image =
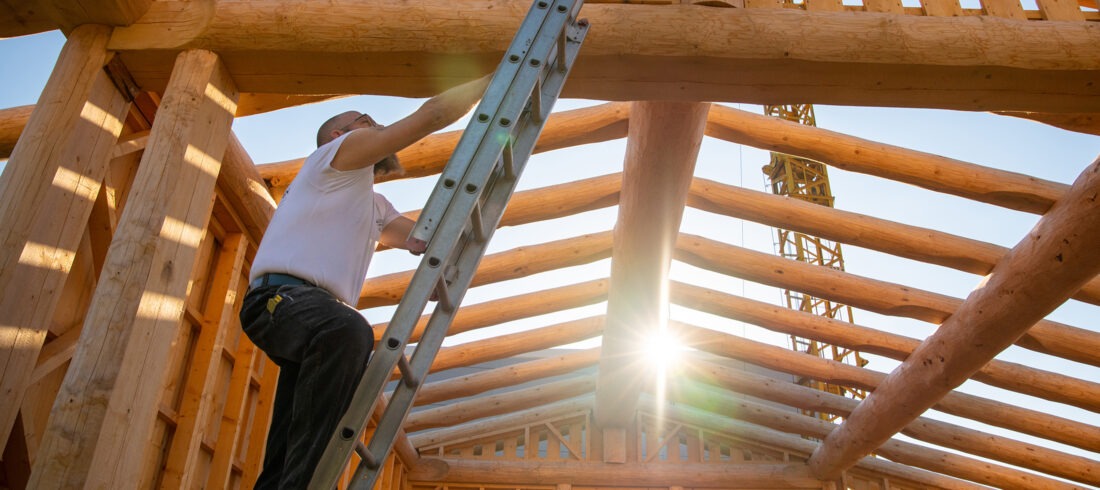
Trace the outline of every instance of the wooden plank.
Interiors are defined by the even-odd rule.
[[[864,8],[866,12],[873,12],[895,14],[904,14],[904,9],[901,0],[863,0]]]
[[[804,11],[785,9],[701,8],[695,5],[650,5],[595,4],[584,7],[584,16],[601,30],[586,41],[561,96],[599,100],[658,100],[717,101],[765,104],[781,101],[822,104],[927,107],[973,110],[1010,110],[1100,112],[1100,88],[1095,85],[1099,34],[1084,21],[1061,24],[1017,21],[1000,18],[852,15],[848,12]],[[120,50],[141,86],[153,90],[164,84],[167,62],[162,53],[196,46],[225,54],[243,92],[314,94],[368,93],[422,98],[494,68],[526,11],[526,3],[507,0],[426,0],[410,4],[376,0],[334,5],[298,0],[279,2],[276,9],[268,2],[216,2],[212,13],[206,5],[183,2],[156,2],[142,21],[114,35],[111,48]],[[436,70],[440,59],[461,60],[465,72]],[[337,24],[319,35],[318,19],[336,19]],[[363,31],[382,33],[364,47],[358,36]],[[409,18],[433,19],[429,26],[408,22]],[[684,83],[683,73],[692,72],[691,83]]]
[[[64,283],[71,267],[106,168],[108,155],[122,129],[121,119],[128,105],[103,73],[109,28],[89,25],[73,31],[64,46],[53,71],[0,179],[0,292],[0,323],[6,326],[0,337],[0,393],[6,401],[0,408],[0,444],[6,441],[36,359],[45,337],[46,326],[53,315]]]
[[[1100,273],[1100,257],[1095,248],[1100,239],[1100,164],[1100,158],[1083,172],[1062,200],[1055,204],[1026,237],[998,264],[987,278],[945,322],[867,397],[845,422],[831,434],[808,461],[815,474],[830,479],[870,452],[972,375],[1021,336],[1034,324],[1060,305],[1087,280]]]
[[[247,243],[242,234],[234,234],[226,238],[218,252],[211,283],[206,292],[206,309],[202,312],[201,329],[194,353],[188,363],[190,367],[184,387],[183,399],[179,410],[180,414],[165,466],[161,473],[161,488],[191,488],[199,475],[196,468],[203,439],[207,436],[205,421],[214,409],[215,397],[222,396],[216,384],[226,333],[231,328],[238,328],[236,297],[243,279],[239,273],[247,248]]]
[[[1073,0],[1035,0],[1044,19],[1058,21],[1084,21],[1084,15],[1077,1]]]
[[[225,153],[223,168],[218,177],[218,187],[224,193],[226,206],[240,219],[251,243],[259,243],[274,213],[276,205],[266,185],[259,174],[252,160],[235,134],[231,134],[229,143]]]
[[[921,0],[921,5],[925,16],[938,16],[942,17],[961,16],[963,12],[958,0]]]
[[[252,359],[257,349],[248,339],[242,339],[234,356],[234,363],[218,433],[212,455],[212,462],[207,479],[206,488],[228,488],[231,471],[240,435],[245,428],[245,401],[249,392],[248,382],[250,375]]]
[[[242,469],[240,479],[241,488],[250,488],[254,486],[262,467],[267,431],[269,427],[279,370],[273,362],[257,349],[255,356],[256,365],[262,365],[262,375],[258,391],[253,403],[248,432],[241,435],[248,441],[243,445],[248,451],[243,455]]]
[[[50,424],[32,475],[32,484],[46,489],[81,485],[123,487],[141,477],[140,456],[146,452],[160,396],[159,383],[149,381],[162,379],[169,350],[181,316],[189,276],[212,206],[215,181],[227,140],[237,92],[215,53],[193,49],[180,54],[170,88],[165,94],[135,181],[129,202],[108,255],[101,282],[97,288],[71,368],[81,375],[67,378],[50,417]]]
[[[541,461],[532,463],[499,461],[467,460],[456,458],[440,459],[441,465],[433,465],[410,472],[410,479],[418,481],[474,481],[485,484],[505,484],[521,481],[533,485],[555,485],[563,481],[571,482],[574,487],[587,486],[652,488],[653,481],[672,481],[694,488],[758,489],[821,489],[821,481],[810,476],[804,464],[705,465],[688,464],[648,465],[638,463],[614,464],[569,461],[549,462]]]
[[[983,13],[987,15],[1017,20],[1027,20],[1027,16],[1022,7],[1019,0],[980,0]]]
[[[709,103],[661,102],[635,102],[631,113],[618,218],[615,226],[606,322],[603,336],[595,417],[598,425],[619,426],[632,417],[636,400],[644,379],[638,374],[647,372],[649,364],[642,353],[649,338],[660,332],[667,317],[667,277],[674,246],[710,107]]]
[[[837,12],[844,10],[844,6],[841,0],[804,0],[804,4],[807,11],[814,11]]]

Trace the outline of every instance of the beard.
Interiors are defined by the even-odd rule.
[[[396,154],[392,154],[373,164],[373,170],[376,177],[387,176],[400,176],[404,174],[404,169],[400,163]]]

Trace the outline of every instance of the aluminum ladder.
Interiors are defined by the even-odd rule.
[[[429,243],[408,287],[361,378],[350,405],[331,438],[310,482],[309,489],[324,490],[334,489],[354,449],[361,458],[349,485],[349,489],[371,489],[440,347],[549,114],[558,97],[587,32],[587,21],[576,18],[584,0],[535,0],[493,76],[479,104],[418,219],[412,235]],[[396,366],[401,376],[368,444],[359,440]],[[409,357],[404,354],[422,314],[430,300],[437,300],[426,326]]]

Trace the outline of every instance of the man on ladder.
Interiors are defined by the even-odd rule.
[[[240,315],[243,330],[281,369],[276,392],[263,469],[254,488],[306,488],[334,430],[347,409],[373,348],[374,336],[371,327],[352,305],[356,304],[377,242],[417,254],[424,253],[427,242],[409,237],[415,222],[400,215],[386,199],[373,191],[374,176],[401,171],[396,152],[460,119],[480,99],[489,81],[488,77],[453,88],[428,100],[414,113],[389,126],[378,125],[368,115],[349,111],[330,118],[318,129],[318,149],[308,157],[281,201],[259,247],[251,270],[249,287]]]

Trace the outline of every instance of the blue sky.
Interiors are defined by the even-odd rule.
[[[817,122],[821,127],[871,140],[942,155],[980,165],[1019,172],[1068,184],[1100,154],[1100,137],[1069,132],[1030,121],[982,113],[936,110],[815,106]],[[1039,217],[832,168],[829,175],[838,208],[1012,247],[1026,234]],[[238,119],[233,128],[257,164],[303,157],[313,150],[316,126],[333,114],[352,109],[371,113],[379,122],[390,123],[415,109],[423,101],[388,97],[353,97]],[[64,41],[56,32],[0,40],[0,66],[10,67],[1,80],[0,109],[35,103]],[[982,279],[973,275],[853,247],[843,248],[847,271],[962,298]],[[518,188],[529,189],[621,171],[625,141],[621,140],[533,155]],[[697,176],[758,190],[767,189],[760,168],[768,162],[768,152],[707,138],[704,142],[696,168]],[[612,229],[617,210],[610,208],[552,221],[502,229],[495,236],[490,252]],[[763,251],[774,251],[775,231],[761,226],[690,209],[686,210],[682,231]],[[474,289],[466,296],[466,304],[608,276],[608,260],[592,265],[545,273],[500,285]],[[674,263],[673,278],[772,302],[780,301],[780,291]],[[1100,415],[968,382],[963,390],[1100,425]],[[1011,347],[1002,358],[1094,381],[1100,380],[1099,369]],[[421,207],[435,181],[431,177],[381,184],[379,188],[403,211]],[[781,344],[787,337],[750,326],[674,307],[672,317]],[[854,322],[920,339],[933,331],[932,325],[856,310]],[[602,313],[602,304],[494,327],[464,340]],[[1049,318],[1093,331],[1100,331],[1100,307],[1070,301]],[[415,268],[416,259],[398,250],[376,254],[371,276]],[[871,355],[869,368],[888,373],[897,363]],[[380,308],[364,313],[373,322],[387,321],[392,309]],[[562,99],[556,110],[580,107],[598,102]],[[1062,447],[1067,451],[1100,459],[1099,455]],[[758,106],[730,104],[746,110],[761,112]],[[936,417],[964,423],[945,414]]]

